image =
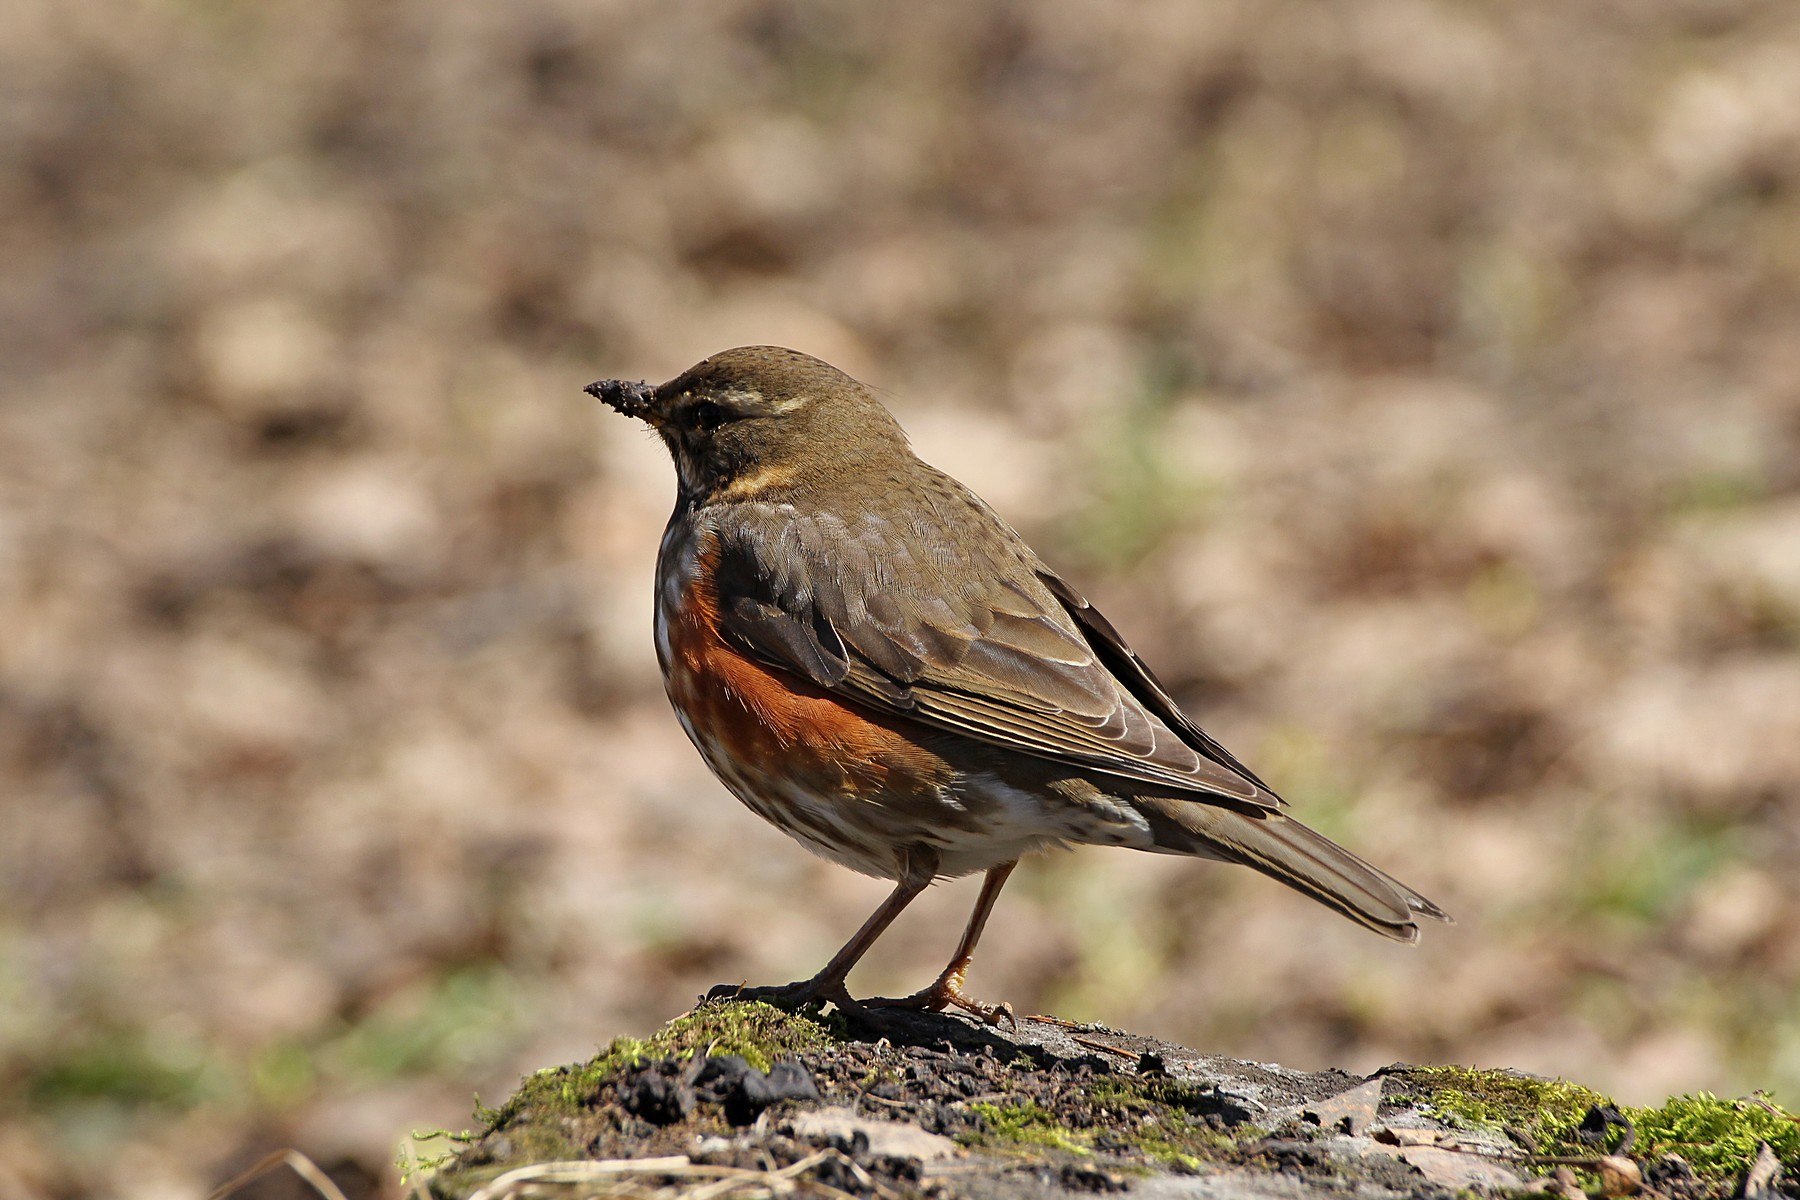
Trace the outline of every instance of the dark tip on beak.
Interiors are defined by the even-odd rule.
[[[648,419],[655,389],[644,382],[631,382],[619,380],[601,380],[588,385],[582,390],[623,415]]]

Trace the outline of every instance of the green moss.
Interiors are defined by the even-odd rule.
[[[477,1110],[477,1119],[491,1129],[502,1127],[523,1111],[570,1112],[590,1103],[606,1081],[622,1071],[645,1062],[672,1057],[739,1055],[759,1070],[766,1070],[777,1060],[824,1048],[838,1039],[842,1029],[834,1023],[784,1011],[764,1002],[734,1002],[707,1003],[668,1023],[647,1038],[617,1038],[589,1062],[544,1070],[526,1078],[516,1093],[499,1110]]]
[[[823,1049],[837,1041],[842,1029],[835,1024],[792,1013],[761,1002],[728,1002],[703,1005],[671,1022],[645,1039],[620,1038],[588,1065],[605,1073],[650,1060],[671,1057],[687,1059],[701,1053],[710,1056],[739,1055],[758,1070],[766,1070],[777,1060]]]
[[[1733,1181],[1749,1168],[1763,1142],[1768,1143],[1787,1169],[1800,1171],[1800,1118],[1763,1098],[1724,1100],[1707,1093],[1674,1097],[1658,1107],[1620,1109],[1637,1134],[1630,1155],[1647,1161],[1668,1153],[1680,1154],[1700,1176],[1716,1181]],[[1590,1108],[1611,1101],[1590,1089],[1558,1079],[1540,1079],[1507,1071],[1435,1066],[1407,1071],[1401,1077],[1423,1095],[1423,1108],[1455,1126],[1499,1133],[1510,1127],[1529,1133],[1541,1154],[1582,1155],[1594,1153],[1594,1147],[1577,1142],[1573,1134]]]
[[[473,1141],[473,1135],[440,1129],[414,1130],[398,1147],[394,1163],[403,1186],[416,1178],[427,1178],[454,1161],[461,1149]]]
[[[1414,1069],[1403,1074],[1406,1081],[1424,1093],[1424,1108],[1454,1126],[1500,1133],[1509,1127],[1526,1132],[1545,1154],[1568,1149],[1571,1135],[1591,1107],[1609,1102],[1606,1097],[1588,1088],[1559,1079],[1547,1079],[1506,1071],[1447,1066]]]
[[[1789,1171],[1800,1170],[1800,1118],[1760,1097],[1726,1101],[1706,1092],[1675,1097],[1656,1108],[1629,1108],[1622,1110],[1638,1133],[1632,1154],[1649,1158],[1665,1153],[1679,1153],[1700,1175],[1735,1179],[1750,1167],[1761,1143],[1767,1142]]]
[[[1051,1148],[1086,1156],[1092,1152],[1081,1136],[1040,1105],[1028,1101],[1003,1105],[986,1102],[975,1102],[969,1106],[985,1122],[982,1132],[962,1137],[963,1144],[990,1148],[1007,1145]]]
[[[1106,1123],[1103,1139],[1108,1148],[1126,1148],[1168,1164],[1192,1169],[1234,1147],[1239,1140],[1261,1136],[1263,1131],[1248,1125],[1238,1127],[1235,1138],[1214,1128],[1205,1118],[1218,1102],[1212,1092],[1164,1077],[1116,1076],[1096,1081],[1089,1093],[1098,1107],[1124,1120]]]
[[[1143,1157],[1180,1168],[1195,1169],[1235,1146],[1235,1140],[1210,1126],[1203,1115],[1214,1101],[1208,1093],[1173,1080],[1130,1077],[1110,1077],[1096,1080],[1086,1092],[1073,1121],[1033,1101],[977,1102],[969,1107],[982,1118],[982,1129],[963,1136],[963,1144],[988,1149],[1014,1147],[1047,1148],[1083,1155],[1097,1153]]]

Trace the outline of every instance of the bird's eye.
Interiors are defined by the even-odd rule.
[[[719,427],[728,419],[728,414],[722,406],[712,401],[700,401],[689,408],[688,419],[692,426],[703,432],[709,432]]]

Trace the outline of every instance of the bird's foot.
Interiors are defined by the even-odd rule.
[[[963,994],[962,985],[966,966],[958,966],[940,976],[932,985],[908,996],[893,998],[871,998],[860,1003],[871,1009],[906,1009],[937,1012],[953,1007],[969,1014],[989,1025],[997,1026],[1004,1022],[1016,1031],[1017,1021],[1010,1003],[985,1004]]]
[[[850,996],[843,980],[816,976],[809,979],[782,985],[751,986],[724,984],[714,986],[703,996],[703,1001],[724,1000],[763,1001],[784,1009],[797,1010],[812,1005],[823,1006],[828,1003],[845,1012],[855,1012],[860,1006]]]

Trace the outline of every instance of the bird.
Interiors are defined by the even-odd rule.
[[[611,409],[650,425],[673,456],[678,493],[656,557],[654,649],[676,718],[713,773],[741,803],[810,850],[859,873],[892,881],[893,891],[817,974],[789,985],[731,989],[737,996],[845,1009],[960,1010],[991,1024],[1013,1019],[1009,1005],[983,1003],[965,993],[966,974],[995,900],[1022,857],[1042,850],[1095,844],[1247,865],[1392,940],[1416,942],[1421,918],[1450,922],[1440,906],[1288,814],[1288,802],[1181,710],[1171,693],[1102,613],[968,487],[917,457],[901,427],[869,387],[820,359],[780,346],[746,346],[715,353],[662,385],[602,379],[583,389]],[[853,1000],[847,975],[894,919],[934,881],[985,873],[974,908],[950,961],[929,985],[907,996]]]

